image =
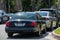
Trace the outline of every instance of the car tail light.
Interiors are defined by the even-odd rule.
[[[35,22],[31,22],[30,25],[31,26],[35,26],[37,24]]]
[[[6,22],[6,25],[7,27],[10,26],[10,22]]]

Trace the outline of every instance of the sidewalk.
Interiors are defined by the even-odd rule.
[[[52,40],[58,40],[56,39],[52,36],[52,31],[50,34],[49,32],[49,36],[48,34],[45,38]]]

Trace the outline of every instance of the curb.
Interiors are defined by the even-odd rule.
[[[60,35],[56,34],[53,30],[52,34],[54,37],[55,38],[60,40]]]

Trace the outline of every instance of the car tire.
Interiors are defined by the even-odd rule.
[[[42,29],[42,34],[45,34],[46,33],[46,29],[44,29],[43,31]]]
[[[13,35],[13,33],[8,33],[8,37],[12,37]]]
[[[53,23],[51,20],[51,22],[50,31],[54,30],[53,29],[53,25],[52,27]]]

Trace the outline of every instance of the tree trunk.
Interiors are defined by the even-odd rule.
[[[31,3],[32,11],[35,11],[35,0],[31,0]]]
[[[22,11],[22,7],[23,9],[22,5],[21,0],[14,0],[15,4],[14,10],[15,9],[17,11]]]
[[[40,2],[43,0],[39,0],[37,1],[36,10],[38,10],[40,6]]]
[[[5,0],[0,0],[0,10],[5,10]]]

